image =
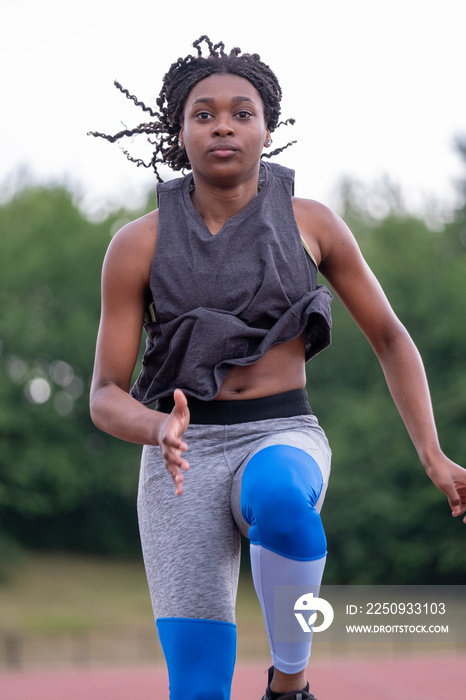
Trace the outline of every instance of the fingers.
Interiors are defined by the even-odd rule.
[[[185,395],[181,390],[177,389],[174,393],[174,398],[175,406],[171,413],[167,418],[163,432],[163,436],[160,445],[166,467],[170,474],[175,485],[175,489],[176,495],[181,495],[183,490],[183,472],[189,471],[189,464],[187,460],[183,458],[182,453],[186,452],[188,448],[187,444],[182,438],[189,424],[189,412],[187,399]]]
[[[183,474],[179,471],[172,473],[172,477],[175,485],[175,494],[176,496],[180,496],[182,494],[183,490],[183,478],[184,480]]]
[[[185,432],[189,424],[190,417],[187,398],[184,393],[180,389],[176,389],[173,396],[175,404],[172,414],[177,419],[179,424],[180,436]]]
[[[458,517],[466,512],[466,503],[462,502],[459,496],[454,499],[449,499],[449,501],[452,512],[453,517]],[[466,521],[466,517],[464,520]]]
[[[183,484],[184,476],[183,472],[187,472],[189,469],[189,464],[185,459],[180,459],[179,464],[174,464],[173,462],[169,463],[166,462],[167,469],[169,472],[175,485],[175,489],[176,495],[181,495],[183,491]]]
[[[185,460],[181,458],[179,465],[171,469],[170,472],[175,485],[175,492],[177,496],[182,494],[183,490],[183,483],[184,477],[183,472],[187,472],[189,469],[189,463]]]
[[[466,512],[466,471],[458,467],[451,487],[447,494],[453,517],[458,517]],[[466,517],[464,520],[466,524]]]
[[[466,507],[456,506],[452,509],[452,516],[454,517],[458,517],[462,515],[466,512]],[[466,515],[463,519],[463,523],[466,524]]]
[[[447,497],[448,501],[453,517],[457,517],[466,513],[466,470],[442,455],[442,458],[436,463],[434,468],[428,472],[430,477],[434,483]],[[466,517],[462,520],[466,525]]]
[[[185,395],[182,390],[176,389],[174,393],[175,408],[180,414],[184,414],[184,413],[188,408],[188,404],[187,399]]]
[[[189,469],[189,463],[180,455],[188,449],[186,443],[179,441],[173,441],[171,445],[166,443],[165,441],[162,447],[162,452],[166,468],[170,474],[175,485],[176,495],[181,495],[183,488],[183,472],[187,472]]]

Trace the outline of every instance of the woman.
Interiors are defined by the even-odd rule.
[[[281,90],[276,77],[257,55],[224,52],[223,44],[214,46],[206,36],[194,43],[199,55],[177,60],[166,74],[155,112],[117,85],[129,98],[151,114],[153,121],[105,138],[111,141],[137,133],[152,134],[156,148],[151,163],[158,177],[157,163],[193,172],[158,186],[158,209],[124,227],[112,240],[103,267],[102,310],[91,395],[91,415],[97,427],[119,438],[144,445],[138,502],[138,510],[145,565],[160,639],[168,665],[171,700],[229,698],[235,658],[234,608],[239,566],[239,532],[250,537],[253,578],[268,632],[273,663],[264,700],[312,698],[305,676],[310,650],[309,636],[291,644],[275,638],[273,620],[273,594],[277,585],[302,585],[318,590],[325,564],[326,542],[319,514],[330,472],[330,452],[325,436],[307,404],[305,362],[330,343],[330,293],[316,282],[317,267],[330,283],[369,340],[383,368],[390,390],[429,477],[447,495],[454,517],[466,511],[466,471],[446,458],[439,447],[423,365],[411,338],[394,313],[343,221],[316,201],[293,198],[293,171],[260,160],[279,122]],[[131,388],[143,321],[148,341],[140,376]],[[209,45],[209,57],[202,57],[202,43]]]

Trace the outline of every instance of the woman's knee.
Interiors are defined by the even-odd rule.
[[[265,448],[253,456],[245,468],[242,479],[241,496],[241,509],[243,517],[249,525],[249,537],[252,543],[258,544],[290,558],[308,560],[323,557],[326,552],[326,539],[321,520],[315,507],[322,489],[323,483],[321,471],[314,459],[303,450],[285,445],[276,445]]]

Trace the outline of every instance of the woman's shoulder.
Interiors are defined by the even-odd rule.
[[[159,213],[157,209],[146,214],[124,225],[114,236],[112,241],[121,246],[128,245],[143,245],[151,241],[156,241],[158,228],[158,217]]]
[[[337,221],[341,220],[334,211],[324,204],[316,200],[304,198],[293,197],[292,199],[295,216],[299,216],[304,221],[306,221],[310,224],[329,226],[335,225]]]
[[[351,233],[340,217],[329,207],[315,200],[293,197],[293,210],[298,228],[302,237],[312,252],[319,266],[322,260],[326,258],[337,242],[352,237]]]
[[[107,250],[104,267],[124,279],[133,276],[144,279],[148,277],[155,251],[157,241],[158,219],[158,211],[155,210],[123,226],[113,237]]]
[[[158,210],[155,210],[126,224],[113,236],[109,248],[109,253],[125,255],[133,253],[140,254],[150,250],[154,251],[157,239],[158,225]]]

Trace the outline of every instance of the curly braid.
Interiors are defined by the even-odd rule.
[[[186,152],[178,143],[184,108],[188,95],[197,83],[213,74],[232,74],[246,79],[255,87],[262,99],[267,127],[271,133],[280,125],[294,124],[294,119],[279,122],[282,91],[277,78],[268,65],[261,61],[258,54],[241,54],[241,50],[235,46],[227,55],[222,41],[214,45],[207,35],[203,35],[192,44],[197,50],[197,56],[189,55],[174,62],[164,76],[161,90],[156,102],[159,111],[153,110],[140,101],[119,83],[115,80],[115,86],[131,101],[153,117],[153,121],[143,123],[132,129],[125,129],[113,135],[109,135],[98,132],[89,132],[89,135],[103,138],[113,143],[124,137],[131,137],[138,134],[146,134],[150,136],[148,140],[155,148],[149,164],[138,158],[133,158],[127,150],[123,151],[128,159],[138,166],[153,168],[158,180],[162,182],[158,169],[158,163],[167,165],[176,171],[191,168]],[[282,147],[262,156],[271,157],[280,153],[296,141],[292,141]],[[202,45],[204,41],[207,45],[210,53],[206,58],[202,54]]]

